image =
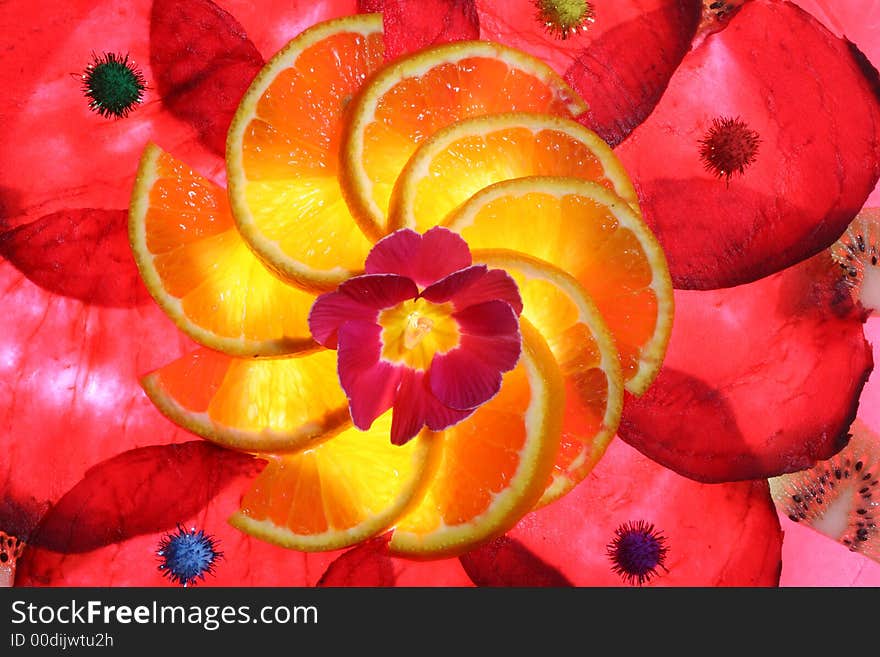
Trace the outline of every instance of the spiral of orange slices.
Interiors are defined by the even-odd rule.
[[[673,312],[671,285],[663,253],[641,217],[633,185],[608,145],[574,120],[587,105],[544,63],[521,52],[489,42],[461,42],[434,47],[385,63],[381,15],[366,14],[320,23],[296,37],[265,65],[243,97],[229,131],[226,158],[228,190],[215,185],[152,143],[145,150],[130,207],[130,242],[143,279],[156,301],[184,332],[202,345],[198,350],[145,376],[141,384],[160,412],[185,429],[226,447],[254,454],[267,462],[230,520],[240,530],[285,547],[308,551],[338,549],[390,531],[389,549],[396,555],[425,559],[457,555],[507,531],[529,510],[557,499],[579,483],[601,457],[620,421],[624,390],[640,395],[650,384],[663,360]],[[515,367],[503,374],[498,392],[446,429],[424,430],[403,445],[391,444],[392,412],[378,413],[368,428],[358,426],[339,372],[342,356],[310,333],[310,312],[316,300],[363,273],[373,245],[400,228],[424,232],[439,225],[465,238],[475,265],[503,271],[518,290],[520,351]],[[399,334],[416,343],[433,324],[427,321]]]

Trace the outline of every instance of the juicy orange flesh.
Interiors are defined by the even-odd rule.
[[[546,193],[530,192],[517,196],[503,196],[487,203],[479,209],[471,225],[453,228],[461,233],[472,249],[499,248],[520,251],[551,263],[575,277],[594,301],[613,336],[620,355],[624,379],[632,378],[638,370],[640,347],[649,341],[655,330],[658,302],[656,295],[649,287],[653,274],[649,261],[634,233],[621,225],[606,207],[582,195],[570,194],[559,197]],[[540,222],[533,221],[536,216],[543,218]]]
[[[436,354],[446,353],[459,345],[460,335],[457,322],[452,316],[454,309],[451,303],[436,304],[422,299],[403,301],[396,306],[383,311],[379,314],[378,323],[381,327],[382,356],[385,360],[396,363],[402,363],[416,370],[427,370]]]
[[[571,479],[576,483],[595,463],[604,451],[606,440],[593,441],[605,427],[609,398],[609,378],[602,366],[602,354],[596,339],[590,329],[582,320],[578,306],[560,287],[545,279],[527,277],[511,266],[507,271],[516,280],[523,302],[523,314],[540,332],[545,339],[561,370],[565,386],[566,404],[559,449],[548,486],[559,476]]]
[[[422,232],[442,222],[445,216],[479,190],[499,181],[532,175],[573,177],[594,181],[614,192],[614,183],[606,177],[602,164],[586,144],[561,131],[549,129],[536,131],[523,127],[492,131],[468,136],[455,141],[433,155],[426,173],[415,185],[412,212],[416,222],[415,230]]]
[[[322,350],[294,357],[274,359],[239,359],[203,349],[187,355],[156,372],[162,387],[183,408],[196,413],[206,413],[210,419],[229,429],[253,432],[267,431],[289,433],[301,430],[317,431],[322,427],[337,425],[347,417],[347,400],[336,375],[336,353],[331,350]]]
[[[520,461],[520,453],[526,441],[526,429],[524,417],[531,398],[530,387],[523,362],[505,375],[501,390],[496,397],[479,408],[471,418],[443,432],[443,459],[423,501],[397,525],[401,531],[425,534],[441,527],[468,523],[488,509],[495,494],[505,489],[517,471]]]
[[[283,253],[309,267],[319,270],[331,270],[338,267],[354,272],[361,268],[371,244],[356,225],[345,204],[337,181],[338,155],[344,113],[352,97],[369,74],[381,65],[384,52],[381,33],[366,35],[346,32],[327,37],[302,52],[289,68],[279,73],[258,102],[256,115],[245,128],[242,150],[245,177],[244,198],[255,223],[266,238],[277,243]]]
[[[271,458],[267,466],[244,497],[241,506],[242,513],[256,521],[267,520],[298,534],[312,535],[331,530],[337,531],[352,528],[390,507],[418,473],[420,466],[415,454],[419,448],[418,438],[400,446],[390,444],[391,411],[374,421],[373,426],[365,432],[350,427],[332,439],[313,448],[288,456]]]
[[[245,244],[234,227],[225,192],[163,152],[156,163],[158,178],[149,193],[149,206],[145,220],[147,247],[153,256],[153,264],[166,291],[181,300],[184,314],[200,326],[224,337],[241,337],[255,340],[291,337],[306,338],[310,335],[306,318],[315,296],[290,287],[269,274]]]
[[[369,180],[373,183],[372,196],[379,208],[386,213],[393,186],[405,164],[420,143],[440,129],[460,119],[501,112],[522,111],[571,117],[566,103],[541,79],[502,60],[483,57],[472,57],[438,65],[417,76],[405,78],[390,89],[377,101],[374,118],[366,127],[363,139],[363,166]]]

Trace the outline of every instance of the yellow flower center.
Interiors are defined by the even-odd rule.
[[[453,317],[454,307],[449,303],[437,304],[421,299],[403,301],[396,306],[382,311],[379,315],[378,322],[381,327],[382,357],[387,361],[404,364],[411,368],[419,370],[427,370],[435,354],[448,352],[458,346],[460,334],[457,323]]]

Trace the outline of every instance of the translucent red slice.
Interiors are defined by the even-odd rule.
[[[619,525],[644,519],[665,535],[668,550],[664,565],[646,585],[655,586],[774,586],[778,583],[782,536],[766,482],[761,481],[714,485],[701,484],[680,476],[645,457],[619,440],[615,440],[590,475],[567,496],[526,516],[507,536],[519,548],[502,552],[504,558],[486,559],[495,548],[492,543],[467,557],[466,567],[476,581],[501,582],[511,586],[530,586],[548,580],[548,566],[575,586],[618,586],[626,584],[614,571],[606,549]]]
[[[130,502],[103,495],[99,501],[105,505],[108,512],[96,528],[102,531],[119,530],[126,521],[145,530],[151,520],[166,522],[176,515],[175,511],[187,513],[176,519],[183,528],[201,530],[215,539],[222,556],[215,563],[214,573],[197,582],[197,586],[303,586],[315,584],[313,578],[326,567],[328,558],[313,559],[250,537],[229,525],[227,519],[238,507],[239,501],[253,474],[252,470],[236,468],[229,451],[208,446],[214,456],[203,453],[192,465],[169,460],[166,464],[172,471],[161,475],[166,484],[173,479],[175,466],[180,466],[177,485],[164,492],[157,502],[160,507],[175,492],[182,498],[203,496],[204,506],[196,509],[183,499],[166,512],[158,509],[147,512],[148,500],[141,500],[139,509],[131,508]],[[179,587],[161,574],[157,552],[162,538],[178,528],[158,529],[155,524],[148,533],[121,532],[116,541],[84,552],[60,552],[43,547],[27,546],[18,564],[16,586],[124,586]],[[162,467],[161,459],[152,459],[165,446],[148,448],[142,467],[136,467],[130,452],[98,466],[98,474],[113,472],[113,461],[125,460],[134,486],[139,481],[149,490],[150,482],[138,478],[154,467]],[[198,479],[187,484],[183,478],[200,470]],[[119,519],[111,519],[115,503]],[[84,542],[87,538],[74,536],[71,540]],[[64,547],[56,540],[52,547]]]
[[[558,29],[548,28],[538,17],[537,3],[533,0],[477,0],[482,38],[501,42],[533,54],[551,65],[589,104],[591,110],[579,119],[613,145],[623,140],[633,128],[641,123],[657,103],[670,78],[689,47],[700,18],[702,6],[700,0],[594,0],[589,3],[593,10],[593,21],[584,24],[586,29],[571,33],[562,40]]]
[[[157,90],[165,107],[175,115],[192,124],[207,147],[222,156],[225,152],[226,134],[241,97],[265,62],[236,19],[210,0],[155,0],[152,7],[150,27],[150,59]]]
[[[383,12],[383,28],[386,60],[390,60],[426,47],[458,40],[470,40],[479,38],[479,21],[474,0],[359,0],[359,7],[362,12]]]
[[[639,192],[643,214],[666,251],[674,284],[679,288],[709,289],[753,281],[812,255],[834,242],[862,206],[880,176],[880,104],[877,73],[848,41],[837,38],[806,13],[790,3],[755,0],[744,4],[723,30],[710,35],[685,57],[651,116],[617,149]],[[728,176],[700,151],[716,120],[740,121],[759,141],[752,163]],[[742,157],[743,138],[734,138],[716,152],[715,161],[730,162],[733,170]]]
[[[650,389],[640,398],[626,397],[619,435],[643,453],[683,475],[708,482],[763,478],[812,466],[816,460],[827,459],[838,450],[855,414],[862,388],[873,366],[871,348],[863,335],[863,313],[853,305],[838,268],[825,251],[807,261],[759,281],[734,288],[709,291],[675,291],[676,316],[663,368]]]

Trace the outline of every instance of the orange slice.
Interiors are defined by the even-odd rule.
[[[440,444],[432,434],[423,434],[400,446],[392,445],[389,439],[392,413],[388,411],[366,431],[349,428],[329,441],[293,455],[270,457],[268,464],[245,495],[240,510],[229,520],[235,527],[258,538],[289,548],[306,551],[332,550],[352,545],[384,531],[421,498],[435,466]]]
[[[445,225],[461,234],[472,249],[502,248],[521,252],[548,262],[572,275],[584,288],[597,306],[614,338],[620,356],[626,390],[638,395],[646,390],[658,372],[664,356],[672,324],[673,308],[672,287],[665,256],[654,235],[627,202],[596,183],[571,178],[527,177],[494,184],[478,192],[447,218]]]
[[[353,220],[343,200],[337,179],[338,152],[345,108],[366,77],[383,63],[382,19],[380,14],[363,14],[321,23],[300,34],[267,63],[244,95],[232,122],[227,141],[227,168],[232,209],[241,235],[269,267],[307,290],[328,290],[361,269],[371,244]]]
[[[550,264],[520,253],[502,250],[474,251],[474,260],[506,271],[516,280],[523,302],[522,316],[527,318],[544,337],[560,368],[565,386],[565,412],[559,449],[549,482],[538,506],[542,506],[562,496],[583,480],[602,456],[617,430],[621,417],[623,402],[623,381],[620,361],[613,339],[598,310],[581,285],[570,275]]]
[[[286,358],[270,359],[239,359],[201,348],[143,377],[140,384],[160,411],[175,423],[215,443],[235,449],[257,452],[277,452],[301,449],[331,437],[351,424],[347,398],[338,382],[335,351],[323,349]]]
[[[409,227],[421,232],[441,223],[446,215],[482,188],[500,181],[533,175],[574,177],[597,182],[623,198],[638,212],[638,198],[629,177],[610,147],[596,134],[575,121],[547,114],[512,113],[478,117],[457,122],[439,131],[421,144],[404,168],[393,189],[389,212],[391,228]]]
[[[421,503],[398,522],[388,546],[397,555],[426,559],[457,555],[510,529],[542,497],[558,448],[563,416],[565,391],[560,371],[547,344],[526,319],[522,319],[523,347],[520,363],[504,377],[501,391],[466,420],[437,435],[442,445],[442,459]]]
[[[404,166],[419,144],[442,128],[461,119],[495,113],[517,111],[574,116],[586,110],[586,105],[556,73],[541,61],[517,50],[486,41],[465,41],[432,47],[396,61],[378,72],[356,97],[344,137],[340,179],[349,207],[368,235],[378,239],[389,231],[387,214],[393,186]]]
[[[266,270],[236,231],[224,190],[203,178],[153,144],[148,144],[142,155],[129,211],[129,237],[134,256],[145,284],[156,301],[181,330],[198,342],[217,350],[241,356],[279,355],[315,346],[306,319],[315,296],[285,284]]]

